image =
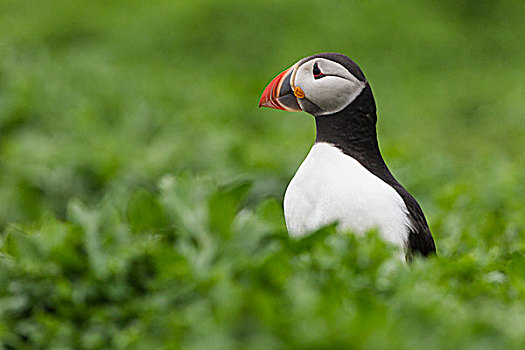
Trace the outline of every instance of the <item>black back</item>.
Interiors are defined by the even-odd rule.
[[[309,56],[305,61],[316,57],[321,57],[333,60],[344,66],[357,78],[367,84],[359,96],[348,106],[340,112],[331,115],[315,116],[317,132],[316,142],[324,142],[332,144],[348,155],[354,158],[369,171],[394,188],[404,201],[408,211],[412,226],[408,236],[407,249],[407,258],[411,259],[414,253],[425,256],[436,252],[434,241],[422,210],[412,195],[397,181],[389,170],[381,155],[377,139],[376,126],[377,118],[375,101],[370,87],[359,67],[345,55],[332,53]]]

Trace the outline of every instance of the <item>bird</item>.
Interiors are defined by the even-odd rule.
[[[338,230],[350,231],[360,236],[375,229],[383,240],[399,248],[401,258],[410,261],[415,255],[426,256],[436,253],[435,243],[424,214],[416,199],[397,181],[387,166],[380,151],[376,131],[377,118],[376,103],[370,86],[363,72],[357,64],[344,54],[331,52],[316,54],[302,59],[275,77],[264,89],[258,106],[294,112],[304,111],[314,117],[316,126],[316,136],[314,144],[287,187],[283,202],[286,226],[290,237],[302,237],[332,223],[337,223]]]

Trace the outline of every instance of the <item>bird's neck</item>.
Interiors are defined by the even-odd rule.
[[[315,117],[316,123],[316,143],[322,142],[332,144],[346,154],[354,158],[362,165],[371,172],[388,183],[392,183],[397,182],[391,174],[384,161],[381,154],[378,143],[376,129],[376,111],[367,111],[352,109],[347,109],[331,115]]]

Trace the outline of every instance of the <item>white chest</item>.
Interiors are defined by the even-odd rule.
[[[338,222],[340,230],[348,230],[360,235],[376,228],[385,241],[401,246],[406,245],[410,224],[407,208],[403,200],[394,189],[365,168],[357,161],[351,157],[346,155],[334,146],[324,143],[315,144],[291,181],[286,191],[284,201],[284,211],[287,228],[291,236],[301,236],[333,222]]]

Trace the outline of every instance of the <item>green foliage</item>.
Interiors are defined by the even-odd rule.
[[[331,348],[347,347],[368,348],[520,348],[525,345],[525,298],[523,238],[515,238],[508,247],[482,245],[473,237],[462,237],[440,257],[419,260],[408,266],[401,262],[389,247],[373,234],[362,237],[337,233],[329,227],[301,240],[288,239],[284,230],[280,205],[270,198],[254,209],[232,207],[246,190],[246,185],[217,188],[212,181],[168,176],[160,182],[158,195],[141,189],[126,202],[107,201],[90,208],[76,200],[69,204],[66,223],[49,217],[36,227],[16,225],[9,228],[2,242],[0,308],[3,317],[1,340],[13,348],[63,347],[68,348],[303,348],[308,347]],[[226,221],[217,225],[218,215],[224,215]]]
[[[351,1],[334,4],[310,0],[298,2],[175,1],[38,1],[0,0],[0,341],[6,349],[179,348],[316,348],[463,349],[525,348],[525,213],[523,170],[525,166],[524,48],[520,34],[525,32],[525,2],[389,1]],[[336,232],[330,226],[302,240],[288,239],[282,214],[282,192],[313,140],[313,120],[305,115],[256,109],[259,96],[267,81],[303,56],[325,51],[345,52],[362,66],[377,98],[380,142],[384,157],[396,176],[422,204],[437,242],[439,256],[405,265],[373,234],[360,238]]]

